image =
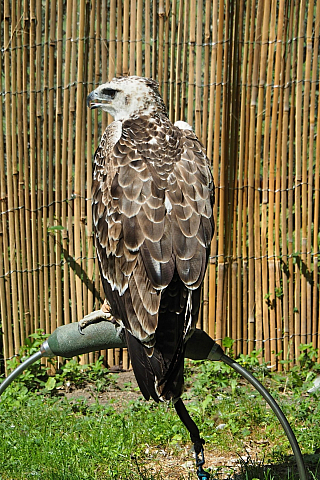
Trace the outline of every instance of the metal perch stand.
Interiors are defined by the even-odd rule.
[[[40,350],[34,354],[16,368],[0,385],[0,396],[17,376],[18,376],[27,368],[42,357],[48,357],[61,356],[67,358],[90,352],[104,349],[123,348],[126,346],[120,331],[113,323],[106,321],[92,324],[85,328],[85,335],[80,334],[77,323],[73,323],[57,328],[45,342],[41,345]],[[292,448],[297,464],[300,480],[307,480],[308,476],[300,449],[295,436],[286,418],[277,403],[269,393],[258,380],[234,360],[224,354],[222,348],[203,331],[197,329],[189,340],[186,346],[186,357],[195,360],[203,360],[208,359],[214,361],[222,361],[234,369],[250,382],[257,391],[262,395],[274,412],[282,426],[286,434]],[[203,462],[199,461],[197,474],[199,479],[209,478],[209,474],[202,469]]]

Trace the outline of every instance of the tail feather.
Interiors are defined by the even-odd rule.
[[[130,332],[126,331],[126,337],[130,358],[137,382],[142,393],[147,400],[151,397],[156,401],[163,400],[168,400],[172,398],[179,398],[182,393],[184,381],[183,376],[185,348],[183,330],[180,330],[179,339],[173,338],[172,332],[168,328],[165,335],[156,335],[155,343],[152,349],[147,347],[133,336]],[[177,323],[171,318],[169,325],[173,326]],[[161,320],[158,325],[161,325]]]
[[[185,349],[183,345],[183,348],[177,350],[176,354],[169,367],[165,375],[158,385],[158,391],[162,398],[166,400],[179,398],[182,395],[184,382],[184,353]]]
[[[176,273],[168,287],[162,291],[157,328],[155,332],[153,346],[150,348],[128,331],[129,321],[123,316],[125,327],[126,340],[132,365],[138,385],[143,395],[147,400],[151,398],[158,402],[162,400],[178,399],[183,392],[184,378],[183,374],[184,366],[185,343],[195,324],[198,315],[200,303],[200,288],[192,291],[188,290]],[[123,299],[119,297],[120,305]]]
[[[146,400],[149,400],[150,396],[157,402],[159,402],[159,397],[156,392],[155,387],[155,376],[153,370],[151,366],[149,357],[147,353],[147,348],[127,330],[125,330],[127,347],[128,347],[130,358],[137,382],[141,391],[141,392]]]

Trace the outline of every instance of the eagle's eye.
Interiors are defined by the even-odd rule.
[[[102,94],[108,96],[109,98],[114,99],[117,92],[118,91],[110,88],[103,88],[101,91]]]

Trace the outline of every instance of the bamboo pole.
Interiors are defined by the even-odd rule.
[[[17,64],[19,52],[17,48],[17,37],[16,33],[20,25],[20,15],[19,6],[12,5],[11,14],[12,29],[11,40],[11,88],[13,100],[11,103],[11,111],[12,155],[12,174],[14,222],[15,231],[14,231],[16,247],[17,288],[18,288],[17,297],[18,302],[15,307],[18,311],[20,338],[22,345],[25,337],[24,319],[23,298],[22,276],[21,245],[20,232],[19,195],[19,170],[18,159],[17,120],[18,116],[17,107],[17,76],[21,74]]]
[[[229,190],[230,186],[229,182],[230,168],[230,149],[229,145],[230,139],[230,114],[231,70],[230,66],[231,62],[231,50],[230,39],[232,35],[232,28],[230,22],[232,15],[232,9],[228,0],[225,6],[224,50],[223,57],[223,71],[222,82],[223,86],[222,91],[222,122],[221,135],[222,157],[224,159],[223,184],[225,188],[223,193],[224,209],[223,227],[224,231],[224,246],[223,244],[224,260],[223,291],[224,293],[222,300],[222,338],[228,335],[229,325],[230,321],[228,308],[230,293],[229,285],[230,279],[230,245],[231,229],[229,213]]]
[[[9,94],[6,94],[5,103],[5,109],[6,151],[7,161],[6,190],[7,200],[9,237],[8,241],[10,252],[15,252],[16,246],[15,237],[14,206],[13,176],[16,172],[15,160],[12,156],[12,144],[11,119],[12,115],[11,108],[11,100]],[[10,286],[11,292],[11,297],[7,305],[12,305],[14,352],[18,353],[21,344],[18,311],[17,278],[17,271],[15,254],[11,254],[10,259],[10,269],[6,270],[12,272],[7,281]],[[10,93],[11,77],[10,52],[9,48],[10,42],[10,27],[11,9],[8,0],[4,4],[4,43],[7,47],[4,52],[5,91]],[[6,224],[3,224],[3,231],[7,228]],[[11,329],[11,323],[7,326]]]
[[[242,352],[247,355],[248,349],[248,319],[249,315],[248,304],[248,290],[249,286],[248,277],[248,250],[247,246],[248,236],[247,213],[248,199],[248,173],[249,151],[249,141],[250,129],[246,125],[245,132],[245,147],[243,177],[243,183],[247,188],[243,190],[242,229],[242,242],[241,246],[242,250],[243,266],[243,286],[242,290],[243,312],[242,322],[243,326],[242,333],[243,343]],[[252,83],[252,78],[254,55],[253,56],[254,47],[255,29],[251,27],[249,37],[248,74],[247,76],[248,80],[246,98],[246,120],[250,118],[250,106]],[[254,25],[256,15],[255,2],[252,1],[251,8],[250,25]]]
[[[122,71],[123,75],[128,75],[129,71],[129,20],[130,16],[129,11],[130,0],[124,0],[123,15],[123,62]]]
[[[158,38],[159,43],[157,59],[157,64],[158,64],[157,68],[158,80],[159,84],[160,92],[162,91],[163,83],[163,53],[164,47],[163,43],[164,41],[164,29],[165,7],[165,0],[159,0],[158,14],[159,20],[158,18],[159,32]]]
[[[191,0],[190,7],[190,20],[189,41],[189,45],[188,60],[189,64],[188,75],[188,95],[187,118],[187,122],[191,125],[193,125],[194,120],[194,96],[195,84],[194,86],[195,68],[194,62],[195,56],[196,30],[196,12],[195,8],[197,3]]]
[[[203,89],[201,84],[202,82],[202,75],[203,71],[202,66],[202,35],[203,29],[202,25],[203,5],[203,0],[199,0],[197,3],[196,26],[196,30],[195,39],[196,43],[195,50],[196,63],[195,80],[195,133],[200,140],[202,137],[202,126],[201,122],[202,104],[202,97]]]
[[[163,76],[163,87],[162,91],[163,99],[166,105],[168,105],[168,87],[169,71],[168,73],[169,67],[169,31],[170,29],[169,14],[172,3],[174,10],[176,10],[175,0],[171,2],[166,1],[165,3],[164,32],[164,53]]]
[[[255,39],[256,46],[254,51],[251,99],[249,137],[248,183],[248,257],[249,280],[248,299],[248,343],[249,353],[255,348],[254,341],[256,330],[260,331],[256,323],[261,321],[261,301],[255,305],[255,284],[257,284],[257,290],[261,284],[261,271],[259,267],[255,273],[255,248],[258,249],[258,258],[260,251],[260,245],[256,246],[255,235],[255,223],[257,224],[256,229],[259,229],[260,221],[260,207],[255,200],[255,172],[257,175],[257,169],[255,159],[256,127],[255,123],[258,94],[258,81],[261,45],[262,25],[264,9],[264,2],[259,1],[258,6]],[[255,212],[255,206],[259,211]],[[255,306],[257,307],[257,311],[255,313]],[[259,155],[257,151],[258,159]]]
[[[189,0],[184,0],[184,19],[183,28],[184,30],[183,39],[182,66],[182,87],[181,91],[180,112],[180,119],[185,120],[186,118],[186,107],[187,87],[186,83],[187,75],[187,69],[188,47],[188,34],[189,12]]]
[[[275,211],[274,219],[269,216],[270,224],[274,222],[275,227],[271,227],[274,232],[275,243],[274,250],[275,285],[276,323],[275,329],[276,339],[277,362],[282,359],[281,355],[282,345],[281,341],[282,331],[282,310],[281,306],[282,292],[282,286],[280,280],[280,231],[279,227],[280,221],[280,180],[281,170],[279,164],[281,160],[279,144],[281,146],[281,128],[278,127],[282,122],[282,101],[280,97],[280,90],[279,86],[281,77],[281,68],[282,46],[281,38],[284,32],[284,24],[285,2],[281,1],[277,6],[277,16],[278,20],[277,37],[277,44],[275,56],[274,77],[274,86],[272,113],[270,152],[270,171],[276,169],[276,174],[275,185],[276,191],[274,195]],[[279,99],[280,103],[278,108]],[[277,367],[280,368],[281,364]]]
[[[181,0],[179,3],[178,21],[177,36],[177,47],[176,58],[175,81],[175,93],[170,93],[175,100],[175,102],[170,102],[170,108],[174,109],[174,112],[169,110],[169,115],[170,119],[174,119],[174,121],[179,121],[181,112],[180,109],[181,85],[182,85],[182,71],[181,73],[182,65],[182,48],[183,34],[182,36],[183,28],[183,18],[184,0]]]
[[[225,23],[223,65],[224,64],[222,82],[223,86],[222,91],[222,122],[221,135],[222,157],[225,157],[224,164],[224,177],[223,184],[225,185],[224,196],[224,219],[223,224],[225,241],[223,246],[224,254],[224,267],[223,286],[224,298],[223,296],[222,315],[223,320],[222,327],[222,339],[229,335],[230,325],[230,305],[231,285],[230,270],[232,261],[231,256],[230,244],[231,238],[231,219],[229,214],[230,198],[230,177],[233,166],[229,164],[234,161],[230,156],[230,145],[231,137],[230,133],[231,97],[231,84],[232,30],[231,21],[233,10],[233,3],[228,1],[225,5]]]
[[[12,328],[12,314],[10,306],[10,282],[6,278],[10,269],[8,255],[3,253],[8,252],[9,244],[7,225],[7,214],[5,213],[8,209],[7,200],[7,192],[6,187],[7,185],[4,162],[0,162],[0,193],[1,213],[0,236],[0,255],[1,277],[0,281],[1,301],[1,312],[3,336],[4,361],[13,356],[14,352],[14,346]],[[0,83],[3,91],[8,93],[4,97],[9,97],[9,92],[7,89],[7,80],[5,76],[7,72],[6,67],[6,59],[9,54],[6,48],[3,53],[4,57],[4,69],[2,69],[2,62],[0,62]],[[2,11],[4,22],[4,42],[8,42],[10,15],[6,4],[2,3],[0,7]],[[4,142],[3,135],[4,131],[3,118],[3,108],[0,117],[0,152],[1,158],[4,158]],[[5,109],[6,105],[7,98],[4,98]],[[3,43],[8,49],[9,44]],[[7,373],[7,366],[5,363],[5,369]],[[1,84],[4,77],[4,85]],[[6,122],[6,111],[4,118]]]
[[[141,0],[137,0],[137,37],[136,41],[137,41],[136,47],[137,65],[136,72],[138,76],[142,76],[143,72],[143,57],[142,48],[143,36],[142,32],[143,26],[143,1]]]
[[[62,41],[63,31],[63,0],[58,0],[57,19],[57,29],[56,64],[56,92],[55,125],[56,126],[55,133],[55,220],[59,226],[62,226],[62,214],[61,210],[62,192],[61,178],[62,174],[61,160],[62,160],[61,142],[62,126],[62,70],[64,65],[63,62],[63,45]],[[62,237],[61,232],[58,230],[56,234],[56,249],[55,253],[56,273],[56,291],[57,299],[56,303],[57,309],[57,326],[61,326],[63,323],[63,304],[62,281],[62,267],[61,263],[62,247],[61,241]]]
[[[237,325],[235,350],[235,354],[242,350],[243,338],[243,325],[245,317],[244,313],[245,305],[242,301],[243,295],[243,276],[242,265],[244,262],[242,254],[243,228],[241,215],[244,210],[243,203],[245,199],[244,180],[245,160],[246,130],[246,114],[248,102],[246,102],[247,77],[249,54],[249,42],[250,20],[250,14],[251,6],[249,1],[246,9],[245,30],[244,34],[243,57],[242,62],[241,91],[240,100],[241,98],[239,132],[239,148],[238,195],[238,212],[237,235]]]
[[[96,0],[97,4],[96,9],[97,13],[95,29],[95,61],[94,84],[94,88],[100,83],[102,83],[101,76],[100,56],[101,52],[101,45],[100,41],[101,33],[100,29],[101,23],[101,0]],[[94,143],[93,148],[96,149],[98,145],[99,135],[100,130],[101,132],[102,125],[98,121],[98,112],[99,111],[95,110],[94,115],[94,138],[93,136]],[[125,57],[125,47],[123,53],[123,60]],[[124,29],[125,27],[125,21],[126,17],[124,14]],[[128,63],[126,68],[128,70]],[[124,70],[124,63],[123,68]]]
[[[70,299],[71,321],[75,323],[78,319],[77,314],[76,287],[75,285],[76,279],[75,264],[74,260],[75,256],[74,249],[74,231],[73,226],[74,204],[74,180],[73,176],[74,160],[73,149],[74,151],[74,140],[73,131],[75,122],[76,102],[76,90],[77,66],[76,62],[77,54],[77,44],[72,41],[71,50],[70,85],[69,89],[69,123],[68,134],[67,181],[68,188],[67,191],[67,198],[71,200],[67,204],[67,225],[69,241],[68,244],[68,257],[70,262],[69,266],[70,278]],[[72,11],[71,15],[72,21],[72,38],[77,38],[77,13],[76,2],[73,1],[72,6]]]
[[[320,123],[317,118],[316,142],[315,165],[314,196],[314,207],[313,220],[314,224],[313,237],[313,263],[314,267],[313,272],[313,301],[312,324],[312,342],[315,349],[320,347],[320,338],[319,333],[320,329],[319,312],[320,314],[319,303],[318,280],[318,256],[319,244],[318,240],[319,226],[319,190],[320,184],[319,180],[320,174]],[[315,93],[317,74],[317,67],[319,60],[319,55],[315,52],[319,52],[319,41],[320,19],[320,2],[317,2],[316,18],[315,22],[314,39],[314,56],[313,63],[312,86],[312,91],[311,98],[315,99]],[[313,133],[315,129],[315,116],[314,101],[312,100],[310,115],[311,119],[311,137],[313,140]],[[310,156],[313,155],[313,142],[310,149]],[[318,359],[320,359],[320,350],[319,348]]]
[[[319,244],[318,240],[319,228],[319,201],[320,184],[319,180],[320,174],[319,158],[320,152],[320,122],[318,122],[317,129],[317,134],[316,157],[317,159],[315,171],[315,200],[314,221],[314,251],[318,252]],[[313,343],[318,349],[318,363],[320,359],[320,337],[319,333],[320,329],[320,317],[319,298],[319,294],[316,290],[316,286],[314,288],[314,294],[313,296],[315,305],[314,309],[317,313],[314,315],[313,322]],[[318,281],[318,253],[314,254],[314,278]],[[317,285],[316,281],[315,285]]]
[[[204,73],[203,77],[202,102],[202,131],[201,140],[202,144],[206,147],[208,138],[208,126],[209,104],[209,99],[210,87],[209,83],[210,69],[210,30],[211,8],[212,0],[205,0],[205,14],[204,37],[204,62],[203,69]]]
[[[5,274],[3,240],[3,220],[5,216],[4,212],[6,211],[3,187],[5,184],[4,162],[0,162],[0,313],[3,320],[2,331],[4,361],[8,358],[8,350],[9,348],[7,331],[6,310],[7,310],[6,301]],[[1,107],[0,116],[0,159],[4,158],[3,117],[3,110]],[[3,75],[2,70],[2,61],[0,61],[0,87],[1,91],[5,91],[2,84]],[[0,18],[4,18],[2,8],[2,4],[0,4]],[[5,364],[5,373],[6,371],[6,362]]]
[[[74,135],[73,133],[75,121],[76,105],[76,92],[77,70],[77,46],[76,42],[72,42],[71,49],[70,85],[69,90],[70,99],[69,102],[69,117],[68,140],[68,155],[67,162],[68,166],[67,175],[67,183],[68,187],[67,192],[67,198],[71,200],[68,202],[67,217],[68,222],[67,224],[69,240],[69,249],[68,254],[70,261],[69,269],[70,273],[70,294],[71,316],[71,321],[74,322],[78,321],[77,310],[76,287],[75,253],[74,240],[74,231],[73,222],[75,198],[74,193]],[[77,3],[73,1],[72,6],[72,38],[77,38]]]
[[[290,81],[291,51],[291,43],[286,48],[286,54],[284,58],[285,67],[284,86],[283,115],[282,126],[282,154],[282,175],[281,208],[282,244],[282,262],[283,266],[282,270],[283,288],[283,333],[284,337],[283,342],[283,357],[286,362],[289,358],[290,323],[290,305],[289,286],[288,284],[290,280],[288,268],[288,253],[287,234],[288,230],[287,223],[288,199],[288,183],[287,179],[288,173],[288,150],[287,145],[289,133],[290,90],[288,87]],[[291,3],[290,14],[289,11],[285,17],[289,16],[288,37],[292,36],[293,20],[293,8]],[[288,368],[286,363],[284,369]]]
[[[122,33],[123,4],[122,0],[117,0],[117,29],[116,50],[116,75],[118,76],[122,75],[122,43],[120,40]],[[93,11],[92,13],[93,23],[95,20],[95,15]],[[94,31],[92,35],[93,37],[94,35]],[[94,24],[93,27],[94,29]]]
[[[10,47],[11,51],[11,89],[12,93],[11,112],[11,129],[12,151],[12,185],[13,207],[13,215],[14,229],[11,233],[15,238],[16,253],[10,250],[10,256],[15,255],[16,259],[16,274],[17,290],[16,294],[17,302],[12,308],[17,310],[20,341],[22,345],[25,337],[23,302],[22,275],[22,269],[20,252],[21,250],[19,212],[19,174],[17,140],[17,77],[18,73],[17,60],[17,37],[16,33],[19,28],[20,20],[20,13],[15,4],[11,7],[11,43]]]
[[[22,5],[21,0],[18,0],[17,5],[17,17],[19,20],[17,26],[17,67],[16,71],[17,79],[16,87],[17,111],[17,133],[18,159],[18,197],[19,215],[18,219],[19,225],[17,231],[21,237],[19,238],[21,253],[21,263],[20,267],[21,271],[20,278],[21,278],[22,298],[19,299],[20,308],[21,308],[20,322],[25,324],[24,338],[22,335],[22,340],[31,333],[30,326],[30,313],[28,303],[28,282],[27,265],[25,221],[24,210],[24,183],[23,160],[23,106],[22,102],[23,80],[22,76],[23,66],[22,60],[23,30]]]
[[[220,157],[220,136],[216,135],[214,139],[213,159],[214,171],[219,169],[219,162],[221,171],[220,178],[216,183],[220,188],[218,197],[219,207],[219,227],[218,238],[217,295],[216,315],[215,319],[216,325],[216,339],[220,342],[223,338],[223,314],[225,266],[224,249],[224,232],[225,210],[225,191],[226,185],[225,183],[226,159],[222,148]],[[224,8],[224,2],[220,0],[219,5],[219,12],[218,35],[217,40],[218,44],[217,53],[216,99],[215,112],[215,124],[220,126],[220,116],[222,89],[222,75],[224,30],[223,26]],[[222,136],[221,143],[222,145]]]
[[[207,133],[208,125],[209,103],[209,93],[210,91],[209,86],[210,64],[210,50],[209,46],[210,38],[210,26],[211,2],[210,0],[206,0],[205,7],[205,16],[204,39],[204,81],[203,96],[202,119],[202,129],[201,142],[206,148],[207,144],[208,132]],[[203,327],[204,331],[209,332],[209,268],[208,266],[203,284]],[[178,45],[180,35],[178,33]],[[179,65],[176,66],[179,70]]]
[[[238,269],[237,248],[237,244],[238,198],[239,197],[238,182],[239,159],[238,152],[238,138],[240,114],[240,76],[241,72],[240,65],[241,52],[242,48],[243,34],[241,26],[243,22],[244,4],[241,2],[235,4],[232,18],[233,42],[232,61],[230,61],[231,66],[230,75],[232,74],[231,93],[231,123],[230,148],[229,153],[230,159],[229,163],[230,167],[229,182],[234,191],[229,189],[230,193],[229,210],[229,220],[232,224],[230,254],[232,258],[232,264],[229,270],[230,280],[230,304],[228,308],[229,324],[230,330],[228,336],[236,340],[237,326],[237,273]]]
[[[282,160],[281,155],[282,130],[283,112],[283,88],[279,92],[279,108],[277,128],[274,134],[275,135],[277,144],[276,151],[276,178],[275,191],[276,189],[275,198],[275,273],[277,317],[276,315],[277,322],[276,326],[277,348],[277,353],[278,371],[283,369],[283,365],[280,360],[283,360],[283,330],[284,332],[283,323],[283,280],[281,268],[282,254],[280,244],[280,237],[284,233],[281,229],[281,187],[282,186],[281,179],[281,164]],[[283,79],[283,71],[281,76]]]
[[[42,133],[41,135],[43,119],[42,115],[43,87],[43,76],[37,73],[42,72],[42,56],[43,52],[42,41],[42,5],[40,2],[36,2],[36,16],[37,20],[36,25],[36,65],[35,69],[36,73],[36,147],[37,169],[38,188],[37,191],[37,207],[38,211],[37,218],[37,226],[38,238],[37,236],[39,269],[38,274],[39,302],[39,325],[41,330],[45,332],[45,296],[44,273],[42,265],[44,264],[43,243],[42,233],[43,215],[42,207],[44,203],[42,194],[43,190],[43,185],[46,180],[46,176],[43,175],[41,157],[42,159]],[[27,317],[26,319],[26,326],[27,324]]]
[[[137,6],[136,4],[136,0],[131,0],[130,7],[130,42],[129,46],[130,54],[130,60],[129,69],[130,75],[135,75],[136,71],[136,32],[137,14],[136,10]]]
[[[304,51],[302,53],[301,48],[305,49],[305,40],[303,37],[303,43],[298,42],[298,81],[305,79],[304,88],[298,84],[297,99],[303,108],[303,116],[301,110],[297,119],[297,135],[301,134],[297,147],[299,150],[299,161],[298,165],[301,177],[301,218],[300,222],[301,232],[299,230],[299,237],[302,232],[301,245],[301,254],[300,277],[300,286],[298,295],[300,295],[300,323],[301,343],[307,343],[307,324],[308,320],[307,315],[307,282],[305,269],[304,267],[307,263],[307,222],[308,224],[307,209],[308,192],[307,185],[307,174],[308,160],[307,160],[309,116],[310,75],[311,63],[310,46],[308,43],[308,35],[310,35],[310,17],[312,13],[311,22],[313,15],[313,6],[310,5],[307,24],[307,41],[306,58]],[[300,29],[302,35],[302,20],[304,30],[305,15],[307,11],[305,2],[301,8],[300,17],[301,18]]]
[[[260,330],[261,340],[266,339],[264,355],[268,362],[270,359],[270,340],[269,313],[266,294],[268,294],[268,277],[267,272],[268,268],[267,253],[267,223],[268,197],[265,191],[267,187],[268,169],[267,162],[263,161],[263,186],[261,212],[261,228],[259,233],[258,228],[258,221],[256,221],[256,242],[255,255],[257,259],[261,256],[261,281],[256,293],[259,295],[259,287],[260,291],[259,305],[261,309],[262,320],[262,330]],[[257,129],[256,156],[260,159],[263,140],[264,101],[265,93],[264,89],[266,81],[269,29],[271,2],[267,1],[265,5],[263,20],[262,33],[261,60],[260,64],[259,93],[257,119]],[[258,184],[260,187],[260,169],[256,163],[256,177],[255,186],[256,190],[255,201],[255,208],[258,209]],[[262,343],[258,342],[257,345],[258,349],[262,347]]]
[[[303,179],[302,174],[302,114],[303,106],[302,102],[303,96],[303,86],[304,48],[304,14],[306,6],[306,1],[302,0],[299,5],[300,6],[297,46],[297,75],[296,98],[296,105],[295,128],[296,135],[295,148],[295,210],[295,251],[300,253],[303,246],[300,239],[301,229],[301,220],[303,224],[302,227],[305,231],[305,222],[304,218],[301,219],[301,208],[305,211],[304,198],[301,197],[305,190],[302,184]],[[302,323],[304,320],[305,304],[300,295],[301,289],[305,287],[305,283],[301,278],[301,261],[301,256],[295,267],[295,273],[296,277],[295,282],[295,351],[298,355],[300,342],[305,338],[305,332]],[[303,258],[306,256],[303,253]]]
[[[218,163],[213,161],[213,148],[216,135],[215,134],[219,135],[219,131],[218,127],[214,130],[215,101],[216,87],[216,74],[217,46],[218,24],[218,0],[214,0],[212,8],[212,48],[211,57],[210,80],[210,97],[209,118],[208,131],[207,154],[211,161],[213,166],[213,176],[215,187],[215,201],[213,209],[214,227],[214,232],[211,244],[208,270],[209,280],[209,319],[208,332],[211,337],[215,338],[216,334],[215,323],[216,325],[216,277],[217,263],[216,259],[217,249],[217,224],[218,206],[219,192],[217,188],[219,184],[218,182],[219,168]]]
[[[172,122],[174,122],[175,114],[176,111],[175,106],[176,106],[175,101],[175,89],[174,80],[176,76],[176,61],[179,57],[176,58],[175,52],[176,32],[176,27],[177,21],[176,23],[177,9],[177,3],[175,0],[172,5],[172,12],[171,29],[170,58],[170,66],[167,79],[169,83],[169,94],[168,107],[169,117]],[[179,27],[179,19],[178,21],[178,29]],[[169,21],[167,23],[169,26]]]
[[[305,303],[304,309],[305,315],[305,320],[302,331],[304,335],[303,343],[310,343],[312,340],[312,287],[311,262],[312,224],[313,196],[313,154],[311,154],[313,147],[313,139],[311,133],[313,127],[312,108],[314,108],[315,94],[315,90],[312,98],[311,85],[312,78],[311,74],[312,58],[312,44],[314,11],[314,0],[310,0],[307,10],[308,13],[307,18],[306,45],[304,98],[303,134],[302,157],[303,166],[302,175],[303,188],[302,195],[304,202],[302,210],[303,227],[302,228],[302,258],[306,267],[302,272],[303,276],[302,279],[301,298]]]
[[[275,182],[274,177],[274,167],[275,163],[274,150],[271,144],[272,141],[270,131],[272,120],[272,102],[273,80],[274,58],[275,27],[276,23],[276,0],[272,0],[271,7],[269,35],[269,42],[267,68],[267,82],[266,97],[265,120],[264,145],[264,164],[267,171],[267,179],[264,175],[263,190],[267,196],[268,212],[266,221],[267,231],[267,249],[268,269],[267,298],[269,309],[270,333],[271,365],[274,369],[276,365],[276,330],[275,273],[274,246],[274,186]]]
[[[65,263],[63,271],[63,302],[64,324],[70,324],[70,307],[69,305],[70,293],[69,265],[66,261],[68,255],[69,241],[67,216],[68,206],[68,188],[67,184],[68,178],[68,134],[69,118],[70,82],[70,74],[72,25],[72,0],[68,0],[66,7],[66,40],[65,49],[64,72],[64,85],[63,108],[62,139],[61,166],[61,191],[62,207],[61,211],[63,231],[62,232],[62,248],[64,253]]]
[[[115,77],[116,71],[116,20],[115,22],[116,16],[116,0],[110,0],[110,20],[109,25],[110,25],[108,45],[108,51],[109,63],[108,68],[109,72],[108,73],[108,77],[110,80]],[[110,117],[108,121],[109,124],[112,120]]]
[[[145,11],[144,20],[145,42],[145,54],[144,52],[145,58],[145,63],[144,67],[145,71],[145,75],[147,78],[151,77],[151,13],[150,0],[145,0],[144,5],[144,13]]]
[[[55,54],[56,44],[55,40],[56,30],[56,1],[54,0],[50,3],[49,38],[49,62],[48,85],[48,97],[49,101],[48,106],[48,206],[48,227],[54,227],[55,223],[54,219],[55,215],[55,202],[54,179],[55,172],[54,169],[54,152],[55,122],[54,104],[55,100]],[[55,250],[56,246],[55,235],[55,231],[48,231],[49,259],[50,291],[50,330],[51,334],[56,329],[57,323],[57,300],[56,289],[57,285],[56,280],[56,261]]]
[[[29,146],[30,184],[31,212],[31,239],[29,239],[32,245],[36,245],[38,236],[37,227],[37,201],[36,197],[37,187],[37,177],[36,158],[35,154],[36,150],[36,125],[35,121],[36,115],[35,105],[36,107],[35,82],[35,47],[34,49],[36,34],[36,18],[35,1],[33,0],[30,3],[30,34],[29,38],[30,50],[29,73],[30,100],[29,103]],[[38,279],[38,260],[37,249],[33,249],[32,255],[33,285],[33,292],[34,296],[33,300],[34,310],[33,326],[32,331],[36,331],[40,327],[39,318],[39,313],[38,294],[39,290]]]
[[[218,45],[217,41],[218,29],[218,0],[214,0],[212,7],[212,21],[211,26],[212,32],[212,36],[211,40],[212,44],[211,55],[210,78],[210,88],[209,95],[210,101],[209,108],[208,131],[208,136],[206,144],[207,148],[207,155],[212,161],[214,138],[214,129],[215,99],[215,95],[217,83],[216,84],[217,51]]]
[[[101,66],[100,64],[101,71],[101,83],[107,82],[109,78],[108,75],[108,37],[107,39],[108,31],[108,21],[105,20],[109,18],[108,17],[107,9],[108,1],[106,0],[101,0],[101,23],[100,27],[101,43],[100,48],[101,46]],[[109,116],[106,112],[102,111],[102,126],[103,132],[107,126],[109,122]],[[78,28],[79,36],[80,34],[80,25],[79,23]],[[84,39],[82,47],[84,50]],[[83,30],[84,28],[84,23],[83,24]],[[82,21],[84,22],[84,17]],[[131,44],[130,47],[131,50]]]
[[[296,94],[297,68],[297,41],[299,21],[299,8],[295,8],[293,15],[294,17],[293,23],[294,25],[292,40],[292,71],[291,76],[292,80],[291,87],[291,97],[293,105],[290,110],[290,124],[289,145],[288,180],[288,246],[289,268],[289,275],[291,279],[294,279],[295,274],[294,273],[295,266],[294,265],[293,248],[294,244],[293,240],[294,222],[294,196],[295,192],[294,183],[294,170],[295,160],[294,156],[295,134],[295,105],[294,101]],[[289,298],[290,306],[289,308],[292,313],[289,322],[290,339],[292,339],[292,347],[289,352],[291,361],[296,357],[295,318],[295,285],[293,280],[289,284]]]
[[[153,26],[152,27],[152,36],[153,40],[152,49],[152,77],[153,79],[157,79],[157,70],[158,60],[157,56],[158,48],[158,31],[157,12],[158,14],[157,7],[157,2],[153,2],[152,15]]]
[[[42,154],[43,188],[43,205],[48,205],[48,185],[47,181],[48,177],[48,168],[47,164],[48,148],[48,77],[49,41],[49,3],[47,1],[45,11],[44,51],[43,53],[44,57],[43,78],[44,91],[43,92],[43,120],[42,135],[43,139]],[[51,332],[50,315],[49,273],[49,255],[48,234],[47,230],[48,224],[48,209],[44,207],[43,212],[42,226],[43,242],[43,265],[45,312],[45,330],[47,333]]]

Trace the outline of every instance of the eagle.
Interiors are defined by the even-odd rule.
[[[92,192],[92,206],[96,252],[104,291],[110,315],[123,329],[135,377],[145,399],[153,398],[156,402],[172,399],[180,416],[186,419],[180,398],[183,391],[185,346],[197,323],[201,301],[201,288],[207,265],[210,245],[214,229],[213,213],[214,185],[209,161],[201,144],[189,124],[183,121],[171,122],[157,82],[152,79],[135,76],[113,78],[110,82],[99,86],[87,96],[87,104],[92,109],[99,108],[113,116],[114,120],[105,130],[94,156]],[[87,325],[83,322],[81,329]]]

